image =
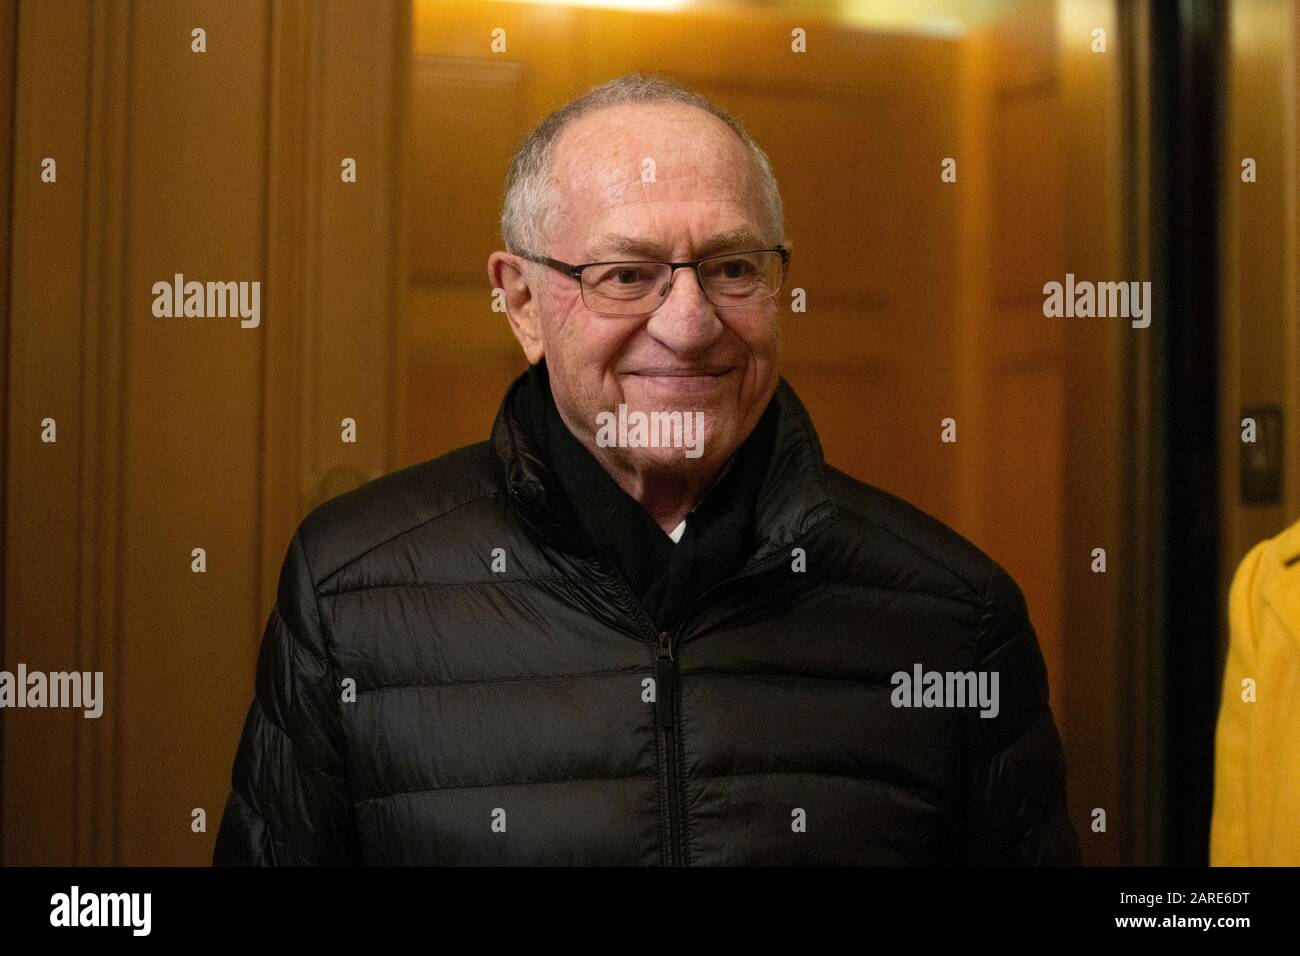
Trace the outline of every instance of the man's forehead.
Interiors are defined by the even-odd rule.
[[[563,190],[587,196],[594,194],[614,202],[627,190],[641,190],[649,163],[653,163],[654,181],[670,189],[696,184],[720,189],[748,179],[752,165],[745,149],[733,132],[712,114],[682,105],[633,104],[604,108],[575,120],[561,133],[555,147],[553,174]]]
[[[583,245],[587,254],[593,256],[616,255],[632,255],[663,260],[672,255],[671,247],[650,237],[634,235],[619,231],[601,232]],[[756,231],[747,226],[738,226],[713,233],[694,245],[692,250],[696,256],[702,257],[717,253],[761,248],[764,242]]]
[[[593,254],[631,254],[662,258],[669,252],[638,228],[617,227],[627,221],[622,208],[646,202],[707,202],[735,206],[735,214],[722,217],[732,222],[715,224],[697,239],[696,254],[705,255],[741,247],[756,248],[761,244],[757,234],[761,227],[749,221],[761,205],[752,158],[734,133],[713,114],[680,104],[631,104],[601,109],[578,119],[565,129],[556,145],[554,173],[560,192],[563,218],[582,235],[581,248]],[[650,181],[642,177],[648,168],[654,173]]]

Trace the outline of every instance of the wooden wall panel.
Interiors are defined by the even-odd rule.
[[[1064,475],[1067,425],[1065,419],[1065,375],[1059,355],[1048,354],[1036,360],[1006,361],[990,370],[993,417],[997,424],[993,440],[993,460],[1007,463],[991,486],[993,511],[1015,520],[1001,522],[990,529],[990,546],[1027,595],[1032,595],[1031,616],[1048,669],[1053,707],[1057,714],[1064,713],[1064,678],[1062,636],[1065,570],[1061,558],[1067,551],[1064,535]]]
[[[1062,122],[1053,9],[1042,4],[1024,4],[1018,16],[985,28],[966,40],[963,53],[962,155],[967,176],[963,187],[960,430],[962,525],[973,539],[1008,568],[1022,563],[1021,550],[1036,547],[1018,525],[1009,528],[1004,518],[1029,485],[1044,502],[1059,502],[1062,474],[1052,467],[1054,445],[1064,430],[1061,403],[1055,400],[1063,374],[1065,330],[1042,315],[1043,282],[1064,277],[1062,202],[1065,183],[1059,133]],[[1036,625],[1041,607],[1060,594],[1055,588],[1043,594],[1020,577]],[[1052,551],[1041,580],[1052,581],[1061,571],[1061,554]],[[1026,383],[1048,389],[1040,405],[1024,387]],[[1049,628],[1039,635],[1046,645],[1057,642]],[[1059,667],[1048,674],[1055,686],[1063,680]],[[1035,407],[1013,408],[1013,399]]]
[[[520,373],[521,360],[514,352],[455,352],[445,348],[417,348],[410,351],[407,400],[409,407],[420,413],[411,416],[408,442],[411,454],[418,455],[426,448],[442,446],[460,447],[486,440],[507,387]]]
[[[0,223],[8,224],[0,230],[0,342],[4,343],[7,357],[10,344],[10,299],[11,257],[10,239],[13,208],[12,194],[13,184],[14,127],[12,123],[0,123]],[[8,460],[8,358],[0,363],[0,448],[6,452],[0,459],[0,509],[7,507],[6,476]],[[0,62],[17,64],[17,3],[0,5]],[[5,652],[6,614],[5,600],[6,528],[4,520],[0,520],[0,664],[8,659]],[[15,114],[15,71],[9,70],[0,74],[0,103],[11,119]],[[5,813],[4,808],[4,790],[0,785],[0,865],[3,861]],[[0,721],[0,774],[4,769],[4,725]]]
[[[1297,218],[1296,55],[1300,20],[1294,3],[1237,0],[1231,3],[1225,93],[1225,145],[1223,189],[1224,264],[1222,340],[1223,384],[1221,398],[1222,555],[1220,620],[1226,654],[1226,595],[1237,566],[1253,545],[1280,532],[1300,516],[1300,346],[1300,321],[1297,317]],[[1283,497],[1277,504],[1246,504],[1241,497],[1241,421],[1247,405],[1276,405],[1284,408]],[[1248,156],[1257,162],[1257,182],[1243,183],[1241,162]]]
[[[1135,332],[1125,320],[1049,318],[1042,314],[1044,282],[1064,282],[1067,271],[1089,281],[1141,280],[1129,253],[1146,239],[1124,234],[1132,211],[1123,179],[1132,173],[1121,145],[1130,106],[1121,88],[1135,38],[1122,36],[1112,2],[1018,3],[1013,14],[966,37],[962,49],[961,146],[969,175],[962,193],[958,388],[965,427],[959,446],[961,528],[1013,573],[1023,590],[1047,660],[1054,712],[1062,731],[1068,761],[1071,809],[1087,863],[1116,863],[1134,859],[1151,806],[1138,799],[1136,756],[1150,737],[1142,718],[1139,649],[1150,645],[1131,631],[1143,568],[1133,550],[1146,499],[1129,453],[1135,427]],[[1090,572],[1091,548],[1107,548],[1108,574]],[[1106,55],[1090,51],[1091,30],[1105,28],[1110,42]],[[1108,833],[1093,833],[1090,811],[1097,806],[1108,810]]]
[[[214,727],[230,734],[233,644],[246,649],[248,633],[257,630],[257,547],[261,334],[231,319],[157,318],[152,314],[152,284],[181,272],[187,280],[252,281],[261,279],[265,231],[267,42],[264,4],[142,3],[131,23],[124,223],[128,246],[122,304],[124,446],[122,460],[120,628],[113,663],[116,786],[115,855],[118,863],[200,862],[210,843],[204,834],[189,834],[191,808],[215,806],[229,745],[212,741]],[[196,24],[208,30],[208,53],[192,54],[187,37]],[[191,572],[191,549],[207,550],[207,573]],[[198,148],[202,143],[221,143],[221,149]]]
[[[12,391],[5,424],[5,669],[104,671],[104,715],[95,721],[63,709],[6,712],[3,761],[3,861],[8,864],[206,864],[228,790],[232,759],[251,696],[256,653],[291,530],[310,506],[392,466],[403,388],[395,344],[403,303],[400,185],[410,18],[405,2],[126,1],[21,3],[17,36],[13,309],[5,355]],[[189,281],[261,282],[261,325],[242,329],[238,318],[166,318],[153,315],[153,284],[180,273]],[[358,419],[358,444],[340,442],[338,420],[346,414]],[[58,444],[39,443],[40,419],[58,420]],[[40,183],[40,160],[58,158],[58,183]],[[342,158],[357,159],[357,183],[340,181]],[[191,548],[206,549],[207,572],[191,572]],[[194,27],[206,30],[207,52],[190,51]],[[191,811],[206,810],[207,832],[192,831]]]
[[[1155,862],[1146,842],[1158,825],[1147,797],[1154,760],[1144,762],[1160,700],[1158,684],[1144,678],[1146,662],[1158,653],[1153,632],[1135,633],[1137,616],[1149,596],[1144,579],[1143,553],[1152,545],[1136,533],[1148,504],[1144,462],[1134,460],[1133,449],[1144,426],[1146,409],[1135,402],[1135,374],[1140,350],[1149,347],[1149,334],[1121,317],[1094,320],[1064,320],[1065,419],[1068,438],[1065,457],[1063,534],[1065,719],[1071,735],[1074,780],[1072,790],[1088,863]],[[1126,119],[1131,106],[1124,98],[1125,72],[1135,55],[1135,37],[1124,34],[1114,0],[1070,0],[1059,4],[1057,21],[1061,96],[1060,142],[1064,159],[1063,252],[1068,272],[1097,281],[1135,281],[1149,279],[1135,250],[1149,246],[1149,235],[1128,235],[1132,204],[1142,204],[1140,185],[1128,190],[1138,149]],[[1106,54],[1092,52],[1091,32],[1104,28],[1109,39]],[[1091,550],[1106,549],[1107,572],[1091,572]],[[1107,832],[1093,832],[1091,813],[1096,808],[1107,810]],[[1157,310],[1151,320],[1168,322],[1170,317]]]
[[[845,472],[882,487],[906,488],[907,473],[905,448],[913,442],[899,411],[907,399],[898,369],[887,366],[872,366],[850,362],[836,363],[832,357],[823,357],[820,361],[791,364],[790,375],[798,384],[799,395],[810,411],[838,406],[854,409],[854,415],[822,416],[813,418],[823,445],[835,450],[831,463]],[[937,441],[937,426],[933,438]]]
[[[1054,71],[1041,76],[1027,70],[1025,75],[1010,78],[995,88],[992,135],[994,143],[991,171],[994,181],[994,199],[998,212],[993,222],[997,261],[1011,266],[996,271],[998,306],[1023,306],[1041,318],[1043,276],[1064,280],[1062,201],[1065,187],[1059,141],[1060,117],[1059,89]],[[1045,323],[1035,321],[1034,326],[1043,330]]]
[[[13,212],[12,307],[6,353],[9,366],[5,520],[6,536],[4,669],[14,673],[22,663],[32,670],[93,670],[100,656],[93,637],[80,629],[81,601],[90,599],[83,586],[77,543],[84,476],[81,445],[94,437],[95,421],[84,421],[81,409],[83,365],[82,265],[85,206],[87,95],[90,78],[91,23],[73,0],[60,3],[20,5],[18,12],[19,49],[16,67]],[[14,710],[4,715],[3,787],[4,864],[71,863],[77,856],[77,779],[89,755],[78,746],[86,718],[71,710]],[[112,709],[85,728],[98,741],[112,740]],[[58,182],[41,183],[42,161],[48,157],[57,161]],[[41,443],[42,420],[55,419],[58,443]],[[44,69],[51,62],[63,64],[59,71]]]
[[[310,404],[305,412],[309,507],[395,467],[403,424],[399,414],[403,384],[397,357],[400,316],[404,310],[407,268],[403,236],[405,195],[403,182],[410,39],[409,8],[404,1],[353,0],[349,3],[308,4],[307,9],[319,40],[320,70],[314,80],[323,92],[312,115],[319,160],[307,185],[316,192],[317,216],[312,234],[318,252],[310,273],[318,284],[312,312],[291,316],[310,330],[308,357]],[[357,159],[358,175],[355,185],[341,182],[340,165],[345,156]],[[355,418],[358,429],[355,445],[340,441],[341,420]]]
[[[504,173],[499,163],[484,163],[484,156],[510,156],[523,123],[524,88],[531,78],[522,62],[423,55],[413,63],[411,144],[417,173],[411,211],[411,276],[421,282],[455,281],[480,282],[487,254],[497,244]]]

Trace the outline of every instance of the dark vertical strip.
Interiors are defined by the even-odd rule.
[[[1208,861],[1209,827],[1213,788],[1213,742],[1218,699],[1216,670],[1220,550],[1219,534],[1218,404],[1219,400],[1220,198],[1223,87],[1226,59],[1226,9],[1223,0],[1181,0],[1177,4],[1152,2],[1153,214],[1158,227],[1153,259],[1157,316],[1155,396],[1164,430],[1164,523],[1157,525],[1158,563],[1166,585],[1163,593],[1166,754],[1163,776],[1167,798],[1164,823],[1165,865],[1205,865]]]
[[[4,345],[2,365],[0,369],[0,664],[4,663],[5,605],[6,583],[4,578],[8,498],[7,494],[9,391],[11,379],[9,363],[13,353],[10,332],[10,301],[13,206],[13,160],[17,119],[18,45],[17,34],[19,21],[17,0],[0,0],[0,64],[10,64],[0,74],[0,117],[5,118],[0,124],[0,341]],[[4,762],[4,722],[0,720],[0,867],[4,864],[5,833],[3,828],[5,795],[2,783]]]
[[[1125,826],[1124,863],[1131,865],[1154,865],[1164,857],[1162,825],[1165,790],[1164,708],[1166,697],[1164,609],[1160,597],[1165,591],[1160,561],[1165,489],[1162,374],[1155,357],[1161,354],[1155,342],[1167,326],[1163,308],[1158,308],[1150,326],[1122,354],[1126,384],[1124,454],[1132,473],[1131,493],[1124,502],[1125,547],[1134,558],[1135,573],[1122,579],[1122,618],[1129,634],[1139,636],[1120,651],[1127,678],[1121,699],[1122,723],[1133,736],[1132,746],[1123,748],[1123,789],[1132,822]],[[1124,268],[1134,279],[1153,281],[1154,305],[1163,306],[1159,251],[1164,243],[1162,196],[1155,181],[1156,129],[1152,129],[1152,4],[1120,3],[1116,10],[1124,53],[1122,76],[1125,132],[1122,163],[1125,170],[1123,252]]]

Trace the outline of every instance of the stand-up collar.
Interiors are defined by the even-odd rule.
[[[756,498],[752,553],[744,561],[747,568],[794,544],[836,510],[825,489],[824,460],[820,443],[806,409],[784,377],[779,381],[773,400],[777,411],[771,454]],[[527,371],[509,386],[493,426],[491,437],[503,481],[522,521],[539,537],[555,547],[585,555],[591,551],[570,517],[561,484],[547,459],[546,452],[531,435],[517,403],[521,390],[530,386]]]

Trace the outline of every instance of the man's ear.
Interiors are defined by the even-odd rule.
[[[491,254],[488,261],[488,275],[493,288],[503,290],[504,301],[511,329],[521,346],[530,365],[539,363],[544,354],[540,315],[540,303],[530,288],[522,269],[522,262],[517,257],[500,251]]]

